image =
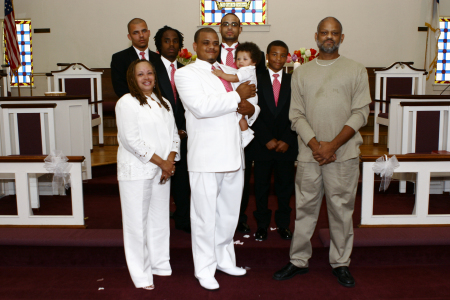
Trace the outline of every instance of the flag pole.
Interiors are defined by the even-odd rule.
[[[16,69],[15,72],[15,76],[17,76],[17,81],[18,93],[18,97],[21,97],[20,86],[19,78],[18,73],[18,69]]]

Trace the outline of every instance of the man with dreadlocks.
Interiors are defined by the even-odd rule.
[[[190,222],[190,193],[189,178],[187,166],[187,140],[185,111],[176,89],[174,78],[176,70],[184,66],[176,60],[179,51],[183,48],[184,37],[181,32],[168,26],[165,26],[158,30],[154,38],[156,49],[161,55],[150,57],[150,60],[153,64],[158,75],[158,85],[163,97],[169,100],[172,106],[181,142],[180,150],[181,159],[176,163],[177,171],[176,175],[172,179],[172,193],[176,206],[176,210],[173,215],[175,223],[175,228],[191,233]]]

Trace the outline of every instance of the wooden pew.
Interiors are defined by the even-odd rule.
[[[83,179],[92,179],[90,148],[91,142],[91,134],[90,119],[91,117],[89,105],[89,96],[66,96],[62,97],[50,96],[35,96],[31,97],[0,97],[0,124],[8,122],[3,113],[2,105],[42,105],[57,104],[54,108],[55,149],[60,150],[67,156],[84,156],[85,160],[83,164]],[[9,134],[10,137],[15,135],[17,128],[10,128],[8,133],[5,132],[6,126],[2,125],[0,134],[1,146],[0,155],[6,155],[10,153],[6,150],[6,138]],[[25,154],[19,148],[10,154]],[[48,146],[47,153],[40,152],[44,155],[49,154],[51,150]],[[28,154],[37,154],[33,153],[28,152]]]
[[[430,187],[430,178],[433,172],[440,173],[450,172],[450,155],[432,154],[409,154],[405,155],[396,155],[400,165],[395,171],[395,173],[416,173],[415,196],[416,202],[414,212],[410,215],[373,215],[374,195],[374,178],[373,166],[378,156],[361,156],[361,160],[363,165],[362,178],[362,197],[361,226],[393,226],[406,225],[410,226],[421,225],[450,225],[450,214],[434,215],[428,214]]]
[[[33,215],[33,211],[30,202],[29,194],[30,188],[28,179],[30,174],[45,173],[49,173],[44,167],[44,160],[46,156],[0,156],[0,173],[14,173],[16,189],[17,215],[0,215],[0,226],[24,226],[28,227],[37,226],[49,226],[53,227],[64,226],[77,227],[84,228],[83,186],[82,185],[82,162],[86,159],[82,156],[68,156],[68,162],[71,166],[70,172],[71,182],[72,215],[63,215],[59,216],[55,215],[48,216],[42,215]]]

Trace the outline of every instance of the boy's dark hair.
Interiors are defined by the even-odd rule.
[[[180,51],[183,48],[184,44],[184,39],[183,34],[179,31],[166,25],[158,30],[154,37],[155,45],[157,49],[158,52],[161,52],[162,38],[163,34],[167,31],[169,30],[173,30],[178,36],[179,43],[180,47]]]
[[[286,43],[280,40],[274,40],[276,41],[272,41],[267,47],[267,54],[269,54],[272,46],[279,46],[285,48],[289,54],[289,49]]]
[[[235,53],[235,59],[236,61],[238,51],[239,52],[248,52],[250,53],[250,57],[255,64],[258,65],[261,60],[262,57],[260,48],[254,43],[250,42],[246,42],[244,43],[240,43],[237,47]]]

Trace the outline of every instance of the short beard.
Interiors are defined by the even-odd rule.
[[[319,49],[320,50],[325,53],[331,54],[335,52],[339,49],[340,45],[340,41],[332,46],[328,48],[327,49],[324,45],[325,41],[324,43],[320,43],[318,39],[316,42]]]

